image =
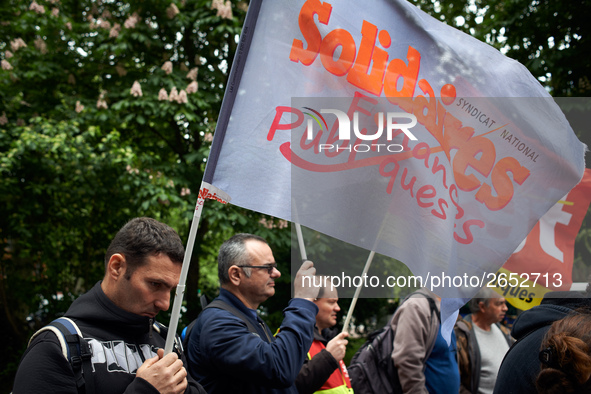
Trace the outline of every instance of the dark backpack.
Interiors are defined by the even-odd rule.
[[[363,344],[353,357],[350,364],[347,368],[350,378],[353,390],[357,394],[395,394],[403,392],[401,386],[397,370],[392,359],[393,345],[395,333],[389,323],[385,327],[370,334],[367,341]],[[428,299],[430,306],[431,314],[435,313],[440,322],[440,319],[435,302],[429,295],[421,292],[416,292],[412,294],[420,294]],[[400,305],[410,297],[411,296],[407,296]]]

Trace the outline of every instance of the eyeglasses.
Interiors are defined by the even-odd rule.
[[[237,267],[246,268],[266,269],[267,269],[269,275],[271,275],[273,271],[273,269],[277,269],[277,264],[275,263],[271,263],[273,264],[267,264],[258,266],[246,265],[236,265]]]

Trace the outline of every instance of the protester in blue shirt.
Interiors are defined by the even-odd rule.
[[[190,374],[198,380],[209,393],[297,393],[294,383],[313,340],[313,331],[318,307],[311,301],[316,297],[318,289],[302,287],[302,278],[316,273],[311,261],[303,263],[294,280],[294,297],[283,312],[285,317],[275,338],[256,312],[259,305],[275,293],[275,280],[280,277],[271,249],[263,238],[250,234],[237,234],[222,244],[218,257],[218,274],[221,286],[219,300],[236,309],[243,318],[227,310],[216,308],[207,308],[201,313],[189,335],[187,351]],[[244,319],[256,330],[252,333]]]
[[[446,394],[459,392],[460,381],[458,365],[456,360],[455,337],[452,332],[451,344],[449,346],[442,336],[439,312],[440,299],[437,295],[426,288],[422,288],[408,298],[399,307],[391,320],[390,324],[396,332],[392,357],[398,372],[400,384],[404,393],[437,393]],[[435,300],[435,309],[431,308],[429,298]]]

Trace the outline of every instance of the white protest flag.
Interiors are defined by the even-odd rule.
[[[233,204],[298,223],[352,244],[401,260],[441,297],[471,297],[497,271],[534,226],[538,219],[583,177],[585,146],[577,139],[561,111],[541,85],[523,66],[483,43],[440,22],[403,0],[345,1],[264,0],[252,1],[232,70],[204,180],[231,195]],[[446,316],[463,302],[457,299],[441,312]],[[293,202],[298,213],[297,221],[292,215]]]

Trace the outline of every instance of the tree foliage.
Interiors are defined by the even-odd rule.
[[[546,0],[476,0],[472,1],[454,0],[435,2],[428,0],[412,0],[416,5],[437,18],[497,48],[510,57],[525,65],[528,69],[549,91],[554,97],[587,97],[591,91],[590,73],[591,67],[591,46],[590,27],[586,20],[591,8],[591,3],[587,0],[578,0],[566,2],[557,2]]]
[[[6,0],[0,3],[0,62],[0,242],[3,252],[0,261],[0,304],[3,324],[0,329],[6,348],[0,371],[0,387],[10,389],[17,362],[32,331],[66,310],[71,301],[102,277],[104,251],[115,232],[129,219],[136,216],[150,216],[170,224],[186,238],[233,56],[248,5],[246,1],[194,0]],[[583,96],[589,92],[589,26],[584,19],[589,9],[588,1],[556,2],[541,0],[446,1],[414,0],[424,11],[503,50],[526,65],[554,95]],[[216,257],[220,242],[237,231],[255,232],[269,239],[283,275],[276,294],[263,308],[273,326],[281,320],[281,310],[289,296],[290,231],[281,221],[235,207],[208,202],[204,210],[187,285],[185,323],[198,314],[197,290],[212,296],[217,292]],[[383,303],[362,299],[358,321],[369,321],[376,317],[367,313],[388,307]],[[320,243],[315,253],[330,255],[331,250]],[[589,232],[580,242],[589,242]]]
[[[224,3],[207,0],[167,1],[132,1],[54,0],[25,2],[14,0],[0,3],[0,9],[5,15],[0,25],[0,173],[0,241],[3,252],[0,262],[0,303],[5,324],[0,330],[9,349],[0,373],[10,388],[15,367],[31,332],[65,311],[72,300],[102,278],[104,251],[115,232],[133,216],[151,216],[171,225],[186,239],[226,81],[247,6],[246,2]],[[210,202],[204,212],[188,280],[187,305],[197,305],[197,288],[211,293],[217,290],[216,253],[221,241],[237,231],[255,232],[267,237],[275,249],[289,249],[289,230],[278,231],[279,220],[267,217],[263,226],[261,214]],[[188,308],[184,320],[195,317],[198,308]]]

